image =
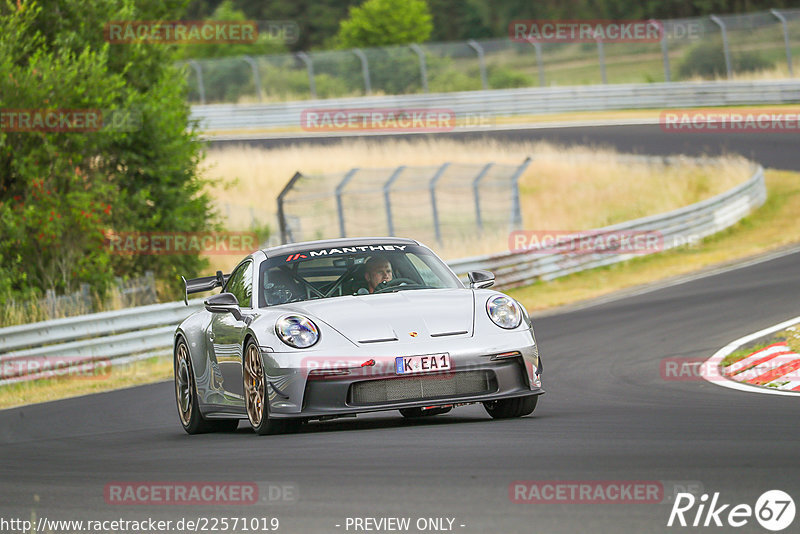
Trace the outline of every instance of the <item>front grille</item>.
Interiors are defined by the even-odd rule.
[[[350,388],[348,396],[348,402],[353,405],[358,405],[402,401],[422,400],[440,397],[446,397],[481,394],[497,390],[496,380],[492,371],[482,371],[469,371],[440,375],[427,375],[403,377],[366,381],[353,384]]]

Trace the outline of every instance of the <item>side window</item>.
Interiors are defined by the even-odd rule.
[[[252,262],[248,261],[237,268],[232,274],[225,287],[225,291],[235,295],[241,307],[246,308],[251,307],[252,283]]]

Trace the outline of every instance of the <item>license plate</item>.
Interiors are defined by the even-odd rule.
[[[435,372],[446,370],[450,370],[451,366],[449,353],[434,354],[417,356],[396,357],[396,374],[411,374]]]

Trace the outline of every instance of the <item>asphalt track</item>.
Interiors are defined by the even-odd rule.
[[[800,170],[800,158],[797,154],[800,138],[796,133],[762,132],[756,133],[720,132],[675,133],[663,131],[658,124],[641,124],[637,125],[626,125],[579,127],[571,126],[504,130],[488,133],[479,131],[439,133],[435,136],[459,140],[484,138],[489,136],[495,139],[513,141],[545,141],[568,145],[576,144],[612,147],[622,152],[658,155],[680,154],[694,156],[734,153],[743,155],[767,167],[791,170]],[[317,137],[307,136],[294,137],[286,136],[281,138],[267,139],[212,141],[212,146],[236,145],[241,144],[268,148],[298,144],[306,145],[339,143],[343,138],[334,136]],[[399,134],[376,137],[362,136],[350,136],[345,139],[372,139],[377,141],[394,138],[411,139],[432,134]]]
[[[782,489],[800,503],[800,411],[797,399],[733,391],[702,381],[679,381],[662,379],[660,362],[667,357],[706,357],[733,339],[800,314],[799,294],[800,252],[728,272],[575,311],[536,319],[537,335],[545,365],[544,384],[547,393],[532,416],[517,420],[491,421],[480,406],[468,406],[425,422],[403,420],[396,412],[311,424],[294,435],[257,437],[242,423],[236,433],[186,436],[179,425],[170,382],[0,412],[0,518],[115,519],[226,517],[279,517],[281,532],[344,533],[347,517],[411,517],[413,523],[420,517],[454,517],[453,531],[468,533],[664,532],[687,529],[666,527],[672,503],[644,504],[512,503],[508,485],[517,480],[562,481],[610,480],[699,482],[707,493],[720,492],[720,502],[752,505],[765,490]],[[123,481],[192,481],[254,481],[293,485],[299,498],[293,502],[235,507],[205,506],[120,506],[105,503],[105,484]],[[776,148],[767,142],[754,146],[751,156],[770,167],[799,168],[800,160],[789,147]],[[672,153],[681,146],[667,146],[627,133],[617,145],[644,153]],[[752,519],[736,532],[766,532]],[[717,532],[735,529],[708,527]]]

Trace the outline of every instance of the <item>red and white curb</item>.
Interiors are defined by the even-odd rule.
[[[780,395],[800,396],[800,355],[790,350],[786,342],[776,343],[762,349],[731,365],[720,374],[719,365],[728,355],[749,342],[800,323],[800,316],[733,341],[718,351],[701,366],[701,375],[705,380],[720,386],[743,391]]]

